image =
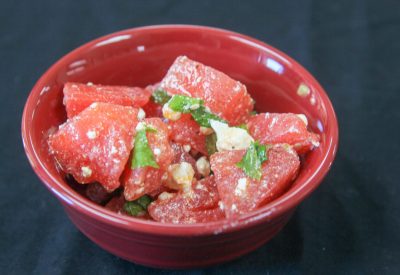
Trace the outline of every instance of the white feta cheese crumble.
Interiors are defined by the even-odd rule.
[[[87,86],[93,86],[93,83],[91,82],[87,82]]]
[[[307,117],[303,114],[297,114],[298,117],[304,122],[306,126],[308,126],[308,122]]]
[[[214,132],[212,128],[205,127],[201,126],[200,129],[200,133],[203,135],[209,135],[213,133]]]
[[[210,173],[210,164],[206,157],[204,156],[200,158],[196,161],[196,166],[197,170],[202,176],[207,177]]]
[[[234,193],[237,196],[243,196],[245,194],[247,187],[247,179],[245,178],[240,178],[237,183]]]
[[[169,107],[168,103],[165,103],[162,109],[163,116],[168,119],[174,121],[178,120],[181,116],[181,113],[179,112],[174,111],[171,109]]]
[[[139,122],[136,127],[136,131],[146,130],[144,129],[146,129],[146,124],[143,122]]]
[[[234,127],[230,127],[225,123],[220,122],[215,120],[210,120],[210,123],[217,136],[217,140],[216,145],[218,151],[236,150],[247,149],[254,140],[249,134],[246,130],[240,128]]]
[[[158,199],[163,200],[171,199],[173,196],[173,194],[168,192],[162,192],[158,197]]]
[[[114,154],[118,152],[117,148],[113,145],[112,145],[110,154]]]
[[[98,104],[99,103],[96,102],[92,103],[89,107],[93,109],[96,108],[97,108]]]
[[[187,144],[183,146],[184,151],[186,152],[190,152],[191,148],[191,146]]]
[[[190,106],[191,111],[192,110],[195,110],[199,108],[201,106],[198,104],[194,104]]]
[[[231,209],[231,210],[236,212],[237,211],[237,207],[236,204],[232,204]]]
[[[302,83],[303,84],[300,84],[298,88],[297,93],[300,97],[305,97],[309,95],[310,93],[310,89],[306,84]]]
[[[146,116],[146,114],[142,108],[139,108],[139,109],[137,117],[139,120],[143,120]]]
[[[82,176],[85,177],[90,177],[92,175],[92,171],[89,167],[85,166],[84,166],[82,167],[81,168]]]
[[[94,130],[89,130],[86,134],[89,139],[95,139],[97,136],[97,132]]]
[[[159,156],[161,154],[161,150],[159,148],[155,148],[153,153],[155,154],[153,155]]]
[[[178,185],[179,189],[186,191],[191,189],[191,184],[195,173],[193,168],[191,164],[186,162],[182,162],[178,164],[173,164],[169,166],[168,171],[171,175],[173,179]]]

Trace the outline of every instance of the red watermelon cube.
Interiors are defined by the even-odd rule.
[[[144,167],[132,169],[129,162],[121,179],[124,187],[124,195],[126,200],[131,201],[136,199],[146,194],[152,193],[157,190],[162,186],[162,182],[166,180],[164,174],[166,174],[166,170],[173,160],[174,152],[169,142],[169,138],[170,132],[167,125],[159,118],[147,118],[142,121],[147,125],[157,130],[156,132],[148,131],[146,135],[148,142],[159,168],[148,167]]]
[[[179,120],[173,121],[169,121],[168,123],[171,129],[171,140],[174,142],[179,144],[183,146],[190,145],[192,149],[196,150],[204,155],[208,155],[206,147],[206,136],[201,134],[200,133],[200,127],[193,119],[190,114],[183,114]]]
[[[119,178],[123,171],[128,159],[133,146],[133,138],[135,134],[135,128],[138,121],[137,118],[138,110],[131,107],[127,107],[108,103],[93,103],[83,111],[60,126],[57,132],[49,136],[48,141],[50,152],[55,158],[62,170],[71,175],[80,183],[89,183],[97,181],[109,192],[113,191],[120,186]]]
[[[232,125],[236,125],[245,122],[253,108],[253,100],[247,92],[246,86],[239,82],[234,80],[225,74],[215,69],[195,61],[191,60],[185,56],[180,56],[174,61],[167,74],[161,82],[160,87],[165,90],[170,94],[180,94],[203,99],[207,107],[214,113],[226,120]]]
[[[136,87],[116,86],[95,85],[91,84],[71,83],[66,83],[63,90],[64,96],[63,102],[66,107],[68,119],[76,115],[95,102],[113,103],[118,105],[129,106],[138,108],[144,106],[149,100],[151,94],[148,90]]]
[[[225,214],[219,206],[219,196],[213,175],[211,176],[199,181],[193,180],[192,185],[192,189],[188,192],[169,193],[165,192],[160,194],[157,199],[149,205],[148,210],[150,215],[154,220],[165,223],[174,223],[185,224],[215,221],[225,218]]]
[[[268,160],[262,164],[262,175],[261,180],[256,180],[248,177],[243,170],[236,165],[244,156],[246,150],[228,151],[217,152],[211,156],[211,168],[214,173],[219,193],[227,219],[228,218],[237,218],[239,215],[250,212],[270,202],[284,193],[291,185],[291,183],[297,174],[300,166],[299,158],[296,152],[288,145],[276,145],[268,150]]]
[[[290,113],[261,113],[250,118],[247,124],[250,135],[256,140],[263,144],[271,144],[286,143],[292,145],[295,150],[300,154],[305,153],[311,150],[315,147],[319,146],[319,135],[311,132],[307,130],[307,118],[303,115],[298,115]]]

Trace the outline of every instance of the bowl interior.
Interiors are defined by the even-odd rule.
[[[304,69],[285,55],[260,42],[235,33],[210,28],[175,26],[169,26],[128,30],[103,37],[87,44],[64,57],[51,68],[37,83],[30,96],[25,109],[25,124],[23,128],[25,145],[32,148],[33,153],[27,155],[37,173],[46,174],[47,182],[57,182],[68,189],[63,177],[58,173],[53,160],[49,155],[46,139],[48,133],[65,121],[66,115],[62,100],[62,87],[66,81],[91,82],[98,84],[144,86],[160,81],[175,58],[179,55],[184,55],[220,70],[245,84],[256,102],[256,110],[260,112],[286,112],[303,113],[308,117],[310,128],[321,136],[321,146],[307,155],[303,162],[301,172],[291,188],[285,195],[286,197],[307,185],[326,159],[327,152],[335,142],[336,120],[329,101],[319,85]]]

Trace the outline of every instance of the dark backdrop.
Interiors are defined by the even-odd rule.
[[[166,273],[163,271],[141,267],[118,258],[102,250],[86,238],[71,224],[57,200],[45,189],[33,172],[25,156],[20,137],[20,123],[23,105],[31,88],[43,72],[61,56],[78,46],[94,38],[122,29],[145,25],[171,23],[197,24],[221,27],[253,36],[282,50],[303,64],[325,87],[336,109],[340,127],[340,143],[338,155],[331,171],[319,189],[299,207],[292,220],[278,236],[255,252],[229,263],[203,270],[193,270],[193,274],[285,273],[337,274],[342,273],[399,274],[400,262],[400,182],[397,176],[400,164],[399,152],[400,100],[400,1],[294,1],[290,0],[242,2],[236,1],[93,1],[0,1],[0,66],[1,92],[0,96],[1,154],[0,177],[0,274],[81,274]]]

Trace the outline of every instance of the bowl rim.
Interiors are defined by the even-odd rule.
[[[227,30],[213,27],[193,25],[171,24],[173,25],[155,25],[126,29],[102,36],[88,42],[66,54],[53,64],[38,80],[30,92],[23,110],[21,129],[23,143],[26,155],[34,171],[45,185],[61,202],[90,217],[101,222],[127,230],[155,235],[182,236],[207,235],[218,234],[224,232],[232,232],[253,226],[282,215],[294,208],[317,188],[329,170],[336,155],[338,143],[338,125],[336,115],[332,105],[325,91],[309,72],[289,56],[277,49],[252,37]],[[239,219],[232,221],[226,219],[212,222],[191,224],[169,224],[137,219],[112,212],[88,200],[71,189],[69,190],[46,170],[35,151],[31,138],[30,121],[37,102],[35,99],[46,82],[46,78],[57,71],[69,60],[73,60],[75,56],[88,50],[100,42],[114,38],[141,32],[156,31],[186,30],[212,33],[219,36],[232,36],[251,47],[257,48],[287,60],[293,70],[300,74],[306,81],[318,93],[326,108],[327,118],[330,125],[327,135],[327,149],[324,153],[322,161],[311,176],[306,179],[300,184],[264,207],[243,215]]]

